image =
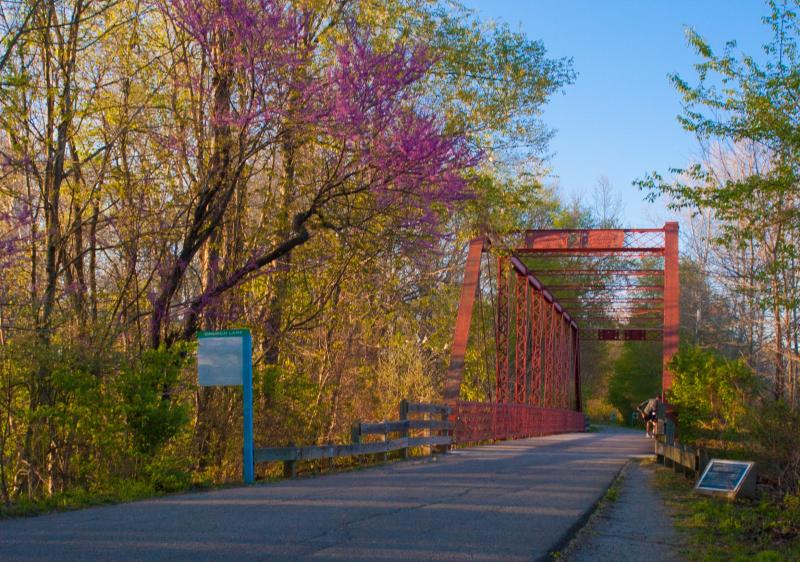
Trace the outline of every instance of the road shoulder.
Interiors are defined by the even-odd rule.
[[[684,542],[675,527],[669,509],[653,485],[654,467],[650,459],[633,459],[627,463],[587,523],[577,534],[564,550],[554,555],[555,559],[573,562],[592,562],[600,560],[613,560],[619,562],[647,560],[658,560],[664,562],[675,562],[685,559],[681,554]]]

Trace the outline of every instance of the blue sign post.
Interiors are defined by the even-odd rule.
[[[245,483],[250,484],[254,481],[253,428],[252,351],[252,338],[249,330],[204,331],[198,332],[198,383],[202,386],[243,386],[243,470]]]
[[[252,341],[250,332],[248,330],[244,339],[243,346],[245,352],[248,359],[243,370],[243,440],[244,444],[243,459],[244,482],[251,485],[254,481],[254,448],[253,425],[253,392],[252,369]]]

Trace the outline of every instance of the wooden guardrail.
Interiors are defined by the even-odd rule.
[[[450,408],[442,405],[404,401],[400,403],[399,414],[400,420],[374,423],[355,423],[351,432],[351,444],[335,445],[290,446],[284,447],[256,448],[254,452],[254,463],[283,462],[284,476],[290,478],[296,477],[298,461],[326,459],[372,454],[383,454],[385,460],[391,451],[401,451],[402,458],[407,458],[409,449],[415,447],[426,447],[429,454],[434,448],[440,452],[446,452],[451,445],[453,424],[447,419],[450,414]],[[380,435],[383,440],[376,442],[363,442],[363,437],[371,435]],[[423,435],[411,436],[412,432],[423,432]],[[420,415],[424,416],[423,420],[411,418]]]
[[[674,422],[664,416],[658,418],[655,445],[655,452],[658,462],[668,467],[672,467],[677,471],[693,476],[699,476],[705,468],[709,461],[708,451],[701,447],[694,447],[679,442],[676,438],[676,426]]]

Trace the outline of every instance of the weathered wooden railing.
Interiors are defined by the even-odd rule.
[[[461,444],[523,438],[569,432],[585,432],[586,418],[582,413],[564,409],[544,408],[521,404],[503,403],[485,403],[457,401],[453,410],[447,406],[435,404],[411,402],[404,400],[400,403],[399,420],[368,423],[357,422],[351,430],[351,444],[274,447],[254,449],[254,463],[283,462],[284,476],[291,478],[296,476],[298,462],[364,455],[382,455],[385,461],[391,451],[400,451],[401,458],[407,458],[411,448],[421,448],[428,454],[432,451],[445,452],[454,444]],[[379,436],[381,441],[364,441],[372,436]]]
[[[284,476],[291,478],[296,476],[298,461],[305,461],[337,458],[361,455],[384,454],[384,460],[389,452],[400,451],[403,458],[407,458],[409,448],[426,447],[429,453],[433,447],[444,453],[452,443],[451,433],[453,425],[448,419],[451,412],[447,406],[413,402],[403,400],[400,405],[399,420],[374,423],[354,423],[351,434],[352,444],[274,447],[254,449],[254,463],[273,462],[283,462]],[[375,442],[363,442],[364,436],[380,435],[383,440]],[[423,436],[412,436],[412,432],[424,432]],[[421,414],[425,419],[412,419]]]
[[[660,408],[656,431],[655,450],[657,461],[667,467],[671,467],[678,472],[682,472],[692,476],[699,476],[705,468],[709,461],[708,451],[701,447],[695,447],[681,443],[676,438],[676,424],[664,415],[663,408]]]

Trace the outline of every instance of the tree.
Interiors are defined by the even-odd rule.
[[[614,189],[607,177],[601,175],[592,193],[593,212],[597,219],[597,228],[619,228],[623,207],[621,196],[614,193]]]
[[[795,267],[799,237],[797,188],[800,169],[800,136],[798,130],[800,111],[796,102],[797,87],[800,82],[800,62],[797,50],[798,27],[795,2],[778,3],[773,1],[765,21],[773,29],[773,40],[765,46],[766,61],[762,63],[752,56],[735,54],[735,42],[729,42],[720,56],[693,30],[688,30],[688,40],[703,61],[697,64],[698,84],[693,86],[679,76],[673,76],[672,81],[684,100],[684,111],[679,120],[685,129],[695,133],[709,151],[722,145],[729,156],[721,160],[746,162],[741,156],[747,154],[749,165],[730,173],[726,166],[720,167],[720,159],[710,158],[704,163],[673,171],[679,180],[669,183],[656,172],[638,184],[648,190],[650,199],[666,194],[674,209],[710,210],[718,222],[714,242],[732,252],[736,251],[752,266],[737,289],[752,298],[769,315],[774,393],[778,397],[794,386],[795,375],[793,369],[798,327],[794,312],[798,304],[798,288]]]
[[[338,231],[365,228],[386,218],[400,231],[414,230],[420,235],[435,233],[438,222],[436,206],[446,209],[468,195],[461,171],[476,161],[460,137],[444,134],[439,120],[412,106],[409,86],[420,79],[430,67],[423,46],[394,45],[380,53],[370,44],[369,29],[353,29],[348,42],[335,45],[325,67],[315,66],[323,30],[319,14],[306,13],[280,2],[264,0],[254,4],[242,0],[213,6],[181,1],[163,7],[168,20],[200,46],[200,54],[210,67],[206,95],[215,102],[206,111],[212,134],[212,149],[207,162],[197,162],[202,171],[196,197],[181,214],[190,217],[176,255],[170,258],[154,299],[150,333],[151,347],[158,347],[172,301],[193,259],[218,227],[254,153],[282,141],[278,135],[289,136],[293,152],[307,147],[317,162],[314,175],[305,176],[305,189],[294,179],[290,231],[246,257],[238,266],[191,298],[180,338],[188,338],[196,331],[198,317],[207,305],[308,240],[313,228],[330,228]],[[245,88],[235,92],[235,85],[243,83]]]
[[[196,388],[191,339],[195,330],[247,325],[253,330],[258,434],[264,443],[326,441],[345,437],[354,418],[373,419],[395,410],[398,398],[435,399],[440,390],[457,299],[462,243],[477,234],[573,220],[553,191],[542,187],[544,144],[550,133],[540,120],[542,104],[575,77],[568,60],[548,58],[543,45],[503,26],[485,24],[467,10],[450,2],[257,0],[164,1],[34,0],[0,3],[0,104],[0,496],[12,502],[25,493],[35,499],[79,486],[92,492],[122,479],[147,487],[171,488],[191,478],[224,481],[238,475],[237,390]]]
[[[620,411],[626,423],[630,420],[630,415],[642,401],[659,395],[661,388],[661,346],[648,342],[625,342],[622,346],[622,351],[614,363],[613,370],[608,383],[608,401]]]

